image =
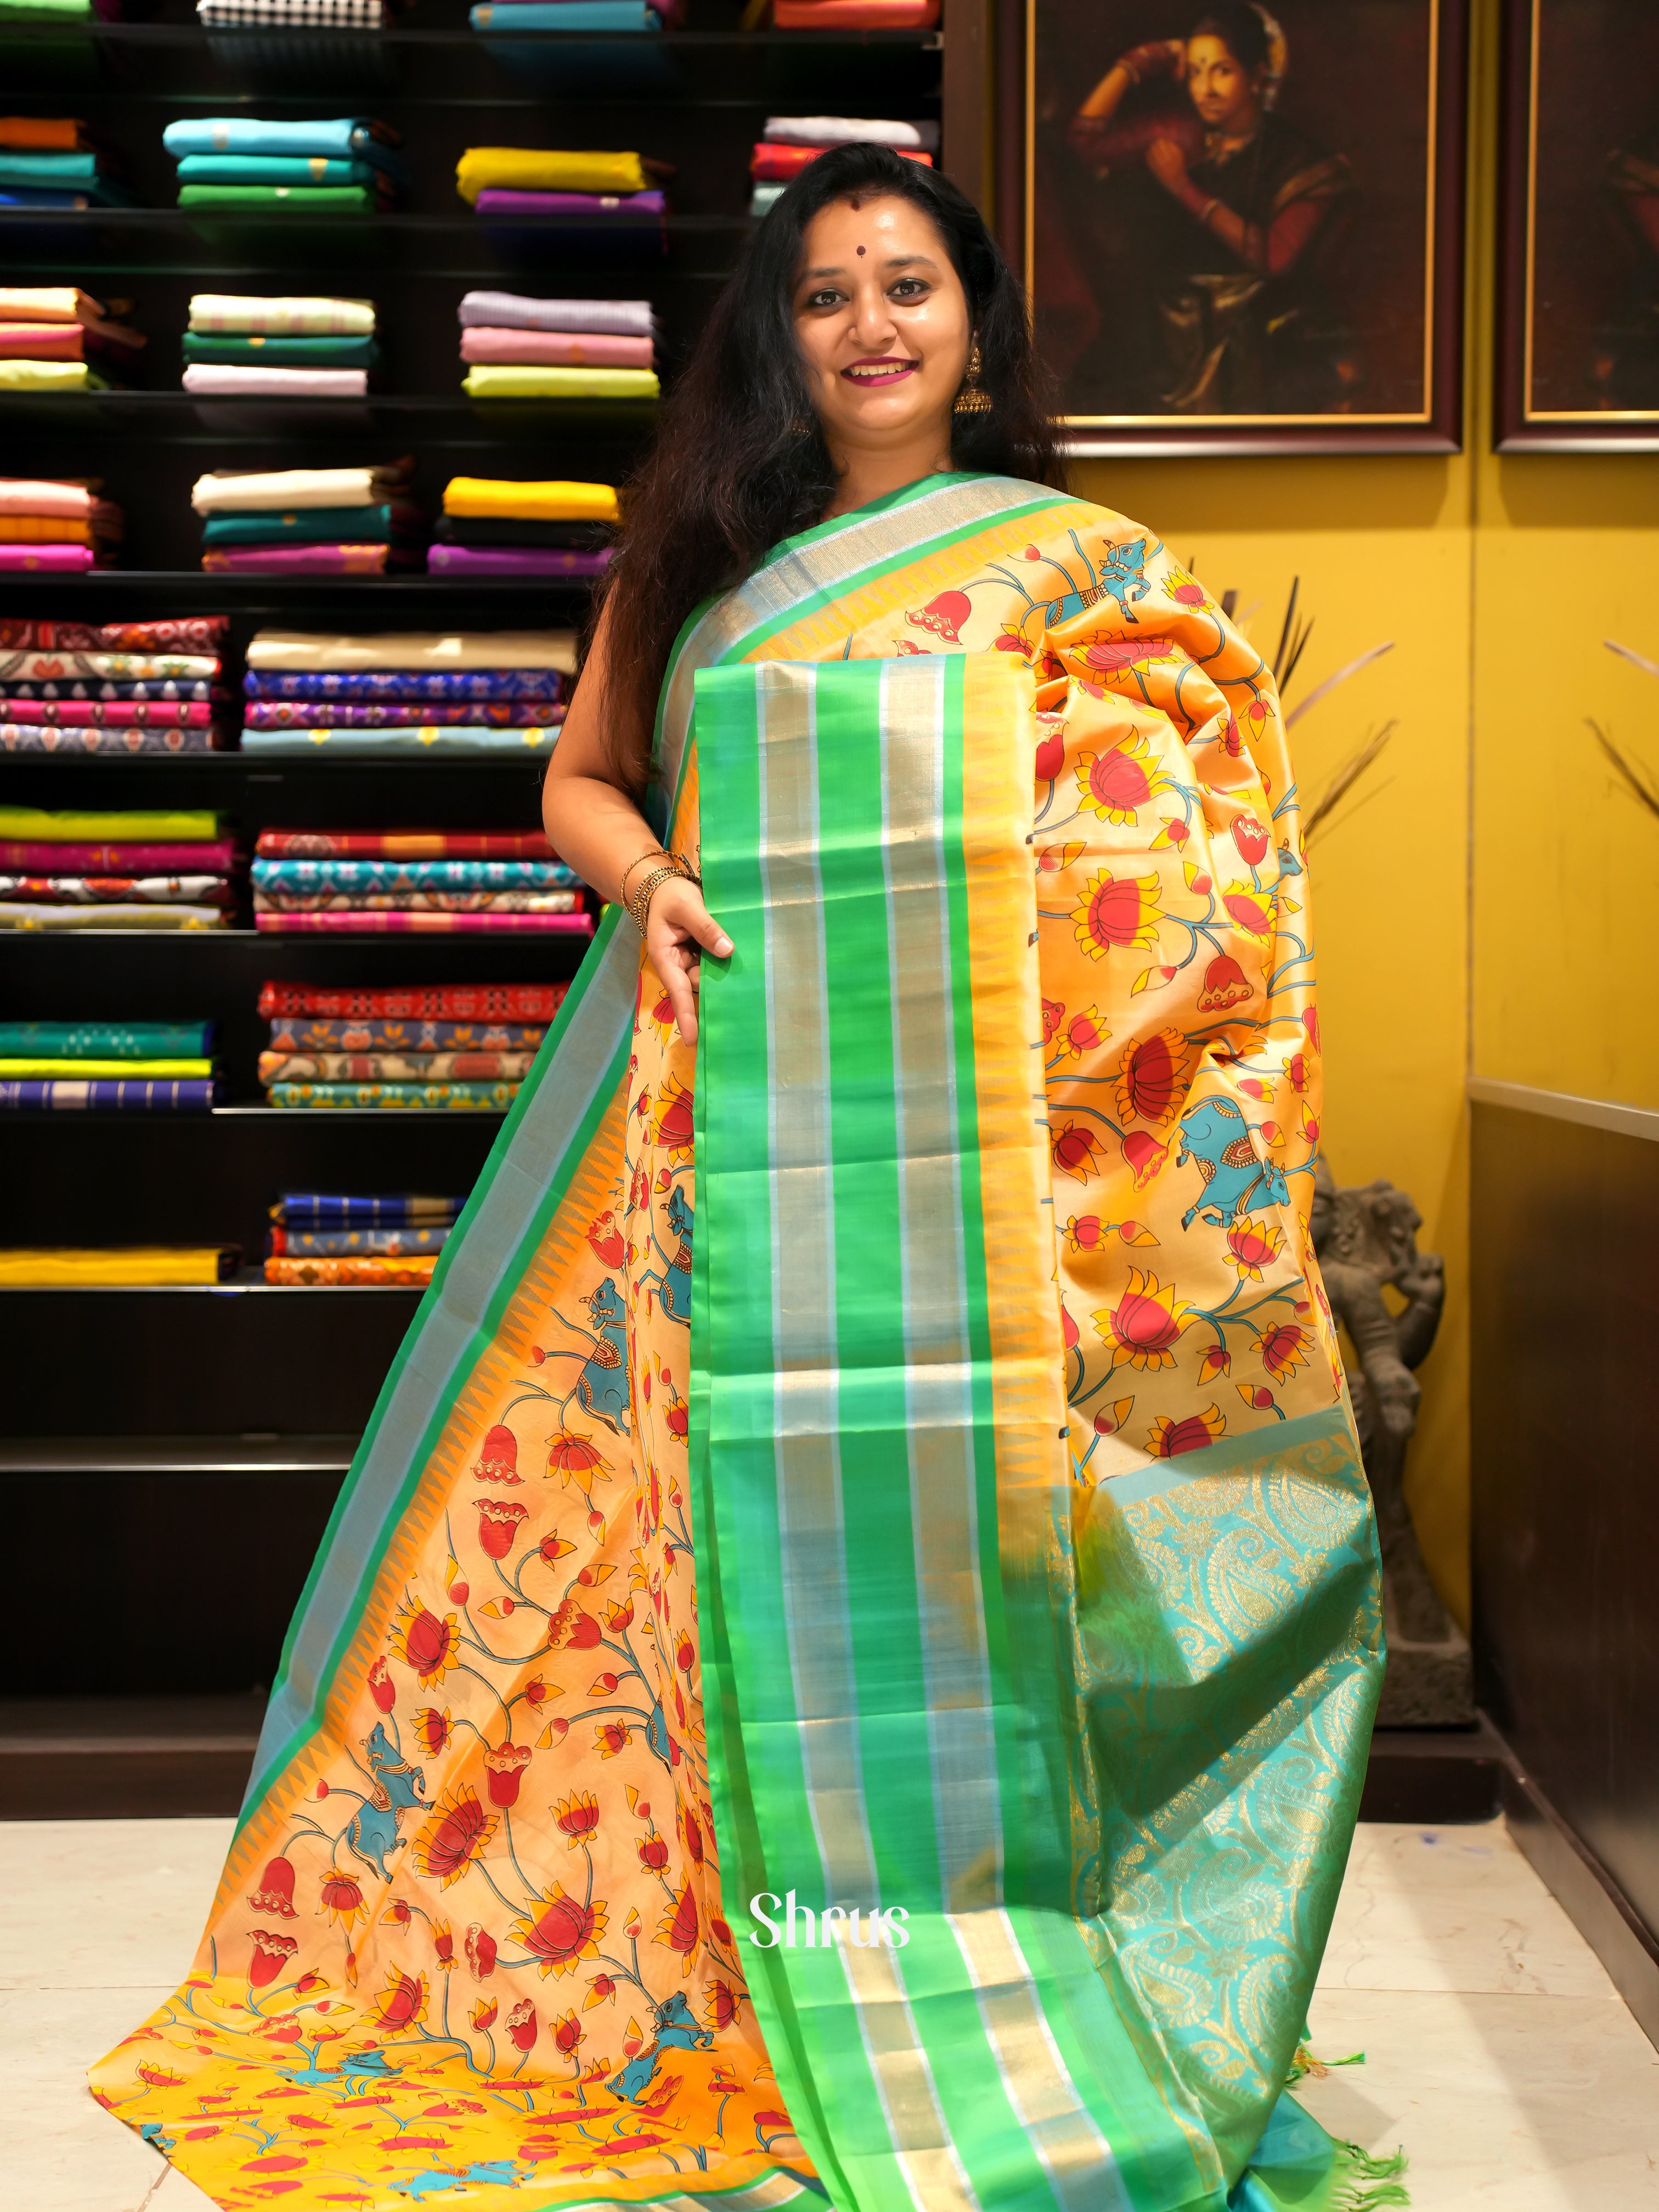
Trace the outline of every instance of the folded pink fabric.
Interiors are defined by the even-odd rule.
[[[901,29],[931,27],[939,21],[940,0],[775,0],[773,17],[775,28],[817,30]]]
[[[461,332],[460,356],[466,363],[533,366],[595,366],[652,368],[654,348],[650,337],[532,331],[524,329],[470,327]]]
[[[258,931],[281,933],[507,933],[592,934],[592,918],[586,913],[550,914],[473,913],[362,911],[300,914],[261,912],[254,917]]]
[[[183,873],[227,874],[236,859],[234,842],[228,840],[172,843],[61,843],[31,841],[0,841],[0,870],[33,872],[131,876]]]
[[[20,724],[46,724],[60,726],[149,726],[167,727],[209,726],[216,711],[211,702],[50,700],[8,697],[0,701],[0,710],[10,722]]]
[[[53,544],[9,544],[0,541],[0,572],[42,571],[62,573],[82,573],[94,566],[94,554],[90,547]],[[0,520],[0,532],[3,532],[3,522]]]
[[[85,519],[90,516],[96,503],[92,490],[66,483],[0,477],[0,516],[9,514],[37,515],[64,519]]]
[[[202,567],[208,573],[331,574],[380,574],[385,570],[389,548],[385,544],[324,544],[293,545],[274,545],[204,550]]]

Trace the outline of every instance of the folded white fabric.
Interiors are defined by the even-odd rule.
[[[194,363],[185,367],[182,380],[185,390],[199,395],[337,398],[362,398],[368,394],[368,372],[364,369],[313,369],[237,364],[231,365]]]
[[[230,24],[297,24],[356,27],[380,27],[386,21],[383,0],[198,0],[198,20],[206,26]]]
[[[260,671],[337,672],[416,670],[549,669],[574,674],[576,637],[574,631],[402,633],[336,635],[268,629],[256,633],[246,651],[248,668]]]
[[[195,333],[220,335],[371,336],[375,330],[375,309],[373,301],[349,299],[205,295],[194,295],[190,301],[189,329]]]
[[[462,326],[526,329],[578,333],[650,337],[653,335],[653,317],[650,301],[603,299],[580,300],[542,299],[479,289],[463,295],[458,317]]]
[[[383,504],[404,482],[400,471],[368,467],[295,470],[273,472],[216,472],[198,478],[191,491],[191,505],[198,514],[278,510],[291,507],[343,507]]]
[[[936,121],[916,122],[822,116],[818,117],[771,117],[767,121],[763,137],[774,143],[827,146],[860,142],[934,152],[939,145],[939,126]]]

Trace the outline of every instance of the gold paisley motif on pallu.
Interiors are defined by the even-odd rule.
[[[946,475],[794,539],[686,626],[663,691],[653,808],[673,849],[700,860],[738,951],[705,967],[703,1030],[694,1064],[627,919],[611,909],[508,1120],[382,1393],[291,1628],[241,1820],[191,1978],[93,2074],[95,2092],[224,2207],[665,2205],[767,2207],[811,2196],[847,2212],[1333,2208],[1401,2201],[1389,2167],[1331,2142],[1282,2094],[1342,1873],[1381,1668],[1376,1564],[1365,1488],[1306,1225],[1320,1089],[1297,804],[1268,672],[1158,543],[1117,516],[1028,483]],[[757,1944],[792,1890],[832,1942]]]

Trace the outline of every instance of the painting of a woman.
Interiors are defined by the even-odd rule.
[[[1250,0],[1220,0],[1200,15],[1186,38],[1148,40],[1123,53],[1075,111],[1066,135],[1097,197],[1137,167],[1154,183],[1150,329],[1128,349],[1116,325],[1078,364],[1075,384],[1105,384],[1110,411],[1191,415],[1337,413],[1352,404],[1364,379],[1357,342],[1346,324],[1327,273],[1357,193],[1348,162],[1273,110],[1287,59],[1285,39],[1273,18]]]

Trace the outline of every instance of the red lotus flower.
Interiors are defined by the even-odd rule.
[[[396,1703],[396,1686],[391,1677],[386,1658],[382,1656],[376,1657],[368,1673],[368,1683],[373,1700],[381,1712],[389,1714]]]
[[[417,1674],[422,1686],[428,1689],[440,1683],[455,1663],[459,1638],[455,1615],[439,1618],[410,1594],[401,1602],[390,1639],[394,1651]]]
[[[699,1938],[700,1921],[696,1900],[688,1881],[678,1892],[673,1907],[660,1921],[655,1942],[682,1954],[682,1972],[688,1975]]]
[[[446,1888],[464,1877],[493,1837],[499,1822],[494,1815],[486,1814],[475,1790],[461,1784],[440,1800],[432,1819],[417,1832],[413,1847],[416,1863],[423,1875]]]
[[[1313,1342],[1312,1333],[1298,1324],[1279,1322],[1257,1333],[1258,1347],[1264,1368],[1276,1382],[1283,1382],[1299,1368],[1308,1364],[1308,1354]]]
[[[475,2002],[471,2015],[471,2025],[476,2032],[487,2032],[494,2024],[499,2011],[498,2002],[494,2000],[479,2000]]]
[[[1060,1304],[1060,1310],[1064,1346],[1068,1351],[1077,1346],[1079,1341],[1079,1332],[1062,1298]]]
[[[1144,1189],[1161,1169],[1168,1157],[1170,1147],[1168,1143],[1160,1143],[1146,1131],[1129,1132],[1122,1139],[1121,1148],[1124,1162],[1130,1170],[1136,1190]]]
[[[1072,1057],[1079,1059],[1085,1054],[1097,1048],[1111,1035],[1105,1018],[1097,1008],[1092,1006],[1072,1016],[1066,1024],[1064,1032],[1066,1049]]]
[[[1196,1006],[1200,1012],[1221,1012],[1252,998],[1255,988],[1247,981],[1238,963],[1230,956],[1220,955],[1208,962]]]
[[[453,1934],[447,1923],[434,1923],[433,1934],[435,1956],[440,1966],[446,1971],[452,1969],[455,1962]]]
[[[636,1848],[642,1863],[653,1872],[659,1872],[666,1864],[669,1854],[666,1840],[654,1832],[637,1842]]]
[[[1237,817],[1231,825],[1231,835],[1238,852],[1248,866],[1255,866],[1269,848],[1271,842],[1270,832],[1255,816],[1247,813]]]
[[[1270,902],[1243,883],[1229,885],[1222,898],[1222,905],[1237,927],[1248,933],[1265,940],[1271,938],[1273,929],[1273,908]]]
[[[515,2047],[522,2052],[528,2052],[534,2044],[538,2032],[538,2025],[533,2004],[527,1999],[514,2005],[507,2014],[506,2023],[507,2031]]]
[[[249,1984],[259,1989],[270,1984],[298,1952],[299,1943],[296,1937],[269,1929],[256,1929],[249,1931],[253,1947],[248,1975]]]
[[[382,1917],[381,1924],[405,1928],[410,1924],[412,1918],[411,1909],[406,1901],[398,1899],[391,1901]]]
[[[320,1888],[321,1905],[336,1923],[344,1925],[348,1930],[357,1917],[368,1916],[361,1886],[354,1876],[336,1868],[331,1868],[324,1878]]]
[[[1047,717],[1039,717],[1039,727],[1048,725],[1037,746],[1036,757],[1036,775],[1039,782],[1052,783],[1063,771],[1065,755],[1065,729],[1063,722],[1052,721]],[[1020,649],[1016,642],[1012,649]]]
[[[666,1425],[672,1435],[683,1440],[687,1437],[689,1430],[689,1407],[684,1401],[677,1401],[668,1407],[665,1416]]]
[[[1120,1066],[1117,1099],[1120,1114],[1125,1121],[1136,1117],[1161,1127],[1175,1115],[1185,1095],[1188,1054],[1188,1040],[1176,1030],[1164,1029],[1129,1046]]]
[[[617,1721],[599,1724],[596,1731],[596,1746],[602,1759],[609,1759],[616,1756],[627,1747],[629,1735],[626,1725]]]
[[[960,642],[960,628],[972,615],[972,604],[966,593],[959,590],[949,590],[931,599],[922,611],[907,612],[907,620],[911,625],[939,635],[951,644]]]
[[[1172,1347],[1194,1317],[1194,1310],[1170,1288],[1162,1287],[1155,1277],[1131,1268],[1128,1286],[1115,1307],[1094,1316],[1097,1327],[1115,1346],[1126,1363],[1141,1370],[1155,1370],[1174,1365]]]
[[[574,2053],[586,2038],[576,2013],[573,2010],[554,2021],[551,2025],[551,2030],[556,2047],[562,2055],[568,2057]]]
[[[1103,1240],[1103,1226],[1098,1216],[1070,1217],[1064,1226],[1069,1249],[1078,1254],[1101,1249]]]
[[[469,1969],[475,1981],[482,1982],[495,1972],[497,1956],[497,1946],[495,1940],[480,1924],[474,1923],[468,1927],[464,1940],[464,1946]]]
[[[485,1435],[478,1460],[472,1471],[476,1479],[497,1484],[515,1485],[522,1480],[517,1471],[518,1442],[511,1428],[498,1424],[491,1427]]]
[[[1291,1057],[1286,1065],[1285,1073],[1294,1091],[1299,1096],[1306,1092],[1310,1079],[1306,1056],[1303,1052],[1297,1052]]]
[[[717,1977],[708,1985],[707,1994],[707,2016],[711,2026],[719,2033],[738,2022],[741,2007],[745,2000],[743,1993]]]
[[[1163,1415],[1155,1421],[1148,1441],[1152,1456],[1169,1458],[1207,1447],[1218,1438],[1226,1424],[1215,1407],[1176,1420]]]
[[[1246,1218],[1234,1221],[1226,1231],[1226,1243],[1231,1257],[1231,1261],[1242,1279],[1262,1280],[1262,1269],[1279,1254],[1283,1240],[1280,1232],[1270,1223]]]
[[[493,1804],[506,1808],[516,1803],[524,1774],[532,1757],[531,1747],[506,1742],[498,1747],[487,1748],[483,1754],[489,1797]]]
[[[1159,880],[1156,873],[1146,878],[1114,877],[1108,869],[1097,872],[1085,897],[1072,912],[1079,947],[1088,957],[1099,959],[1106,951],[1136,948],[1152,952],[1158,946],[1158,925],[1163,913],[1158,900]]]
[[[1116,672],[1141,663],[1169,657],[1173,650],[1170,640],[1164,637],[1148,636],[1138,639],[1104,640],[1087,646],[1083,656],[1086,665],[1103,672]]]
[[[602,1972],[591,1979],[587,1996],[584,2001],[583,2009],[590,2009],[596,2004],[611,2000],[615,1995],[617,1984],[610,1975]]]
[[[413,1727],[418,1746],[428,1758],[435,1758],[445,1749],[451,1739],[450,1715],[448,1711],[428,1707],[417,1711],[414,1717]]]
[[[603,1643],[603,1632],[598,1620],[580,1608],[573,1600],[566,1600],[550,1623],[549,1645],[580,1650],[593,1650]]]
[[[1304,1030],[1315,1052],[1318,1053],[1322,1049],[1318,1012],[1316,1007],[1310,1006],[1304,1009],[1301,1018]]]
[[[553,1808],[556,1826],[567,1836],[571,1849],[580,1845],[597,1830],[599,1819],[599,1806],[597,1799],[591,1792],[574,1793]]]
[[[682,1629],[677,1635],[675,1652],[676,1664],[681,1671],[689,1676],[696,1661],[696,1648],[694,1641],[687,1631]]]
[[[612,1634],[620,1634],[631,1626],[635,1614],[631,1600],[625,1603],[606,1602],[606,1623]]]
[[[663,1092],[656,1109],[655,1132],[657,1144],[689,1163],[692,1157],[693,1133],[693,1093],[670,1074],[665,1079]]]
[[[285,1857],[279,1856],[268,1863],[258,1889],[250,1895],[248,1901],[256,1911],[288,1918],[295,1917],[293,1899],[295,1877],[294,1867]]]
[[[532,1711],[538,1710],[550,1694],[548,1685],[539,1674],[526,1685],[520,1694]]]
[[[528,1508],[516,1502],[487,1499],[479,1501],[479,1542],[486,1555],[497,1560],[506,1557],[512,1549],[520,1525],[526,1519]]]
[[[1224,1344],[1217,1343],[1210,1346],[1204,1353],[1200,1369],[1200,1381],[1207,1382],[1229,1375],[1231,1369],[1231,1357]]]
[[[605,1468],[607,1463],[590,1440],[573,1431],[560,1430],[548,1439],[548,1473],[559,1472],[567,1479]]]
[[[757,2113],[754,2117],[754,2124],[758,2136],[776,2132],[793,2132],[792,2124],[787,2113],[781,2112],[768,2110]]]
[[[682,1809],[678,1815],[678,1824],[689,1854],[695,1865],[701,1865],[705,1858],[702,1832],[695,1817],[688,1809]]]
[[[591,1247],[608,1269],[619,1269],[626,1258],[624,1239],[617,1226],[615,1211],[607,1209],[588,1226],[586,1237]],[[672,1003],[665,994],[652,1017],[659,1023],[673,1020]]]
[[[1139,744],[1115,747],[1102,755],[1083,754],[1079,760],[1079,786],[1084,810],[1125,827],[1133,823],[1139,809],[1151,801],[1155,786]]]
[[[1056,1127],[1051,1127],[1051,1148],[1054,1169],[1083,1183],[1100,1172],[1097,1158],[1098,1140],[1091,1128],[1073,1122],[1069,1117]]]
[[[533,1917],[527,1916],[514,1923],[512,1933],[538,1962],[541,1975],[563,1975],[572,1971],[580,1960],[597,1955],[599,1942],[608,1923],[604,1905],[580,1902],[556,1883],[542,1893],[544,1909]]]

